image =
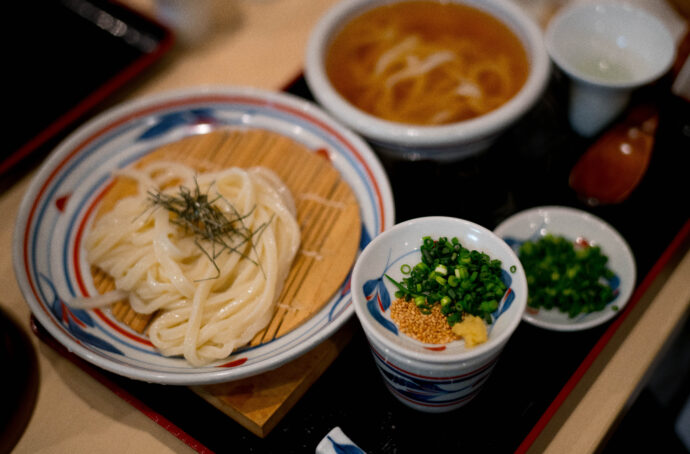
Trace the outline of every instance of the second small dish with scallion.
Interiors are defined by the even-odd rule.
[[[573,331],[591,328],[607,322],[620,313],[629,300],[636,282],[636,268],[634,256],[626,241],[613,227],[601,219],[587,212],[568,207],[546,206],[529,209],[514,215],[504,221],[493,231],[511,246],[522,262],[528,281],[529,290],[528,305],[523,317],[526,322],[547,329],[562,331]]]

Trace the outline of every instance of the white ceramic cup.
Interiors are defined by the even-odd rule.
[[[548,24],[545,37],[545,43],[551,59],[570,79],[569,120],[572,127],[578,134],[587,137],[594,136],[619,115],[628,105],[632,91],[656,80],[669,70],[675,56],[675,44],[671,34],[662,21],[643,9],[621,2],[586,2],[574,4],[559,11]]]
[[[351,290],[356,313],[369,342],[374,359],[386,386],[398,400],[412,408],[427,412],[444,412],[458,408],[468,403],[481,391],[502,351],[520,321],[526,306],[527,286],[524,271],[516,254],[502,239],[486,228],[465,220],[447,217],[424,217],[403,222],[375,237],[358,258],[353,270]],[[489,325],[487,342],[468,348],[462,339],[445,344],[425,344],[401,333],[390,317],[390,307],[396,288],[385,276],[386,274],[399,281],[403,278],[401,264],[416,265],[421,259],[420,247],[423,237],[428,235],[433,238],[456,237],[465,248],[485,252],[493,259],[502,260],[503,280],[509,289],[502,298],[498,308],[492,315],[493,323]]]

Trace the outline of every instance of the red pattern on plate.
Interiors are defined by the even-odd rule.
[[[228,368],[231,367],[235,367],[244,364],[247,360],[248,359],[245,357],[217,366],[220,367],[224,367]]]
[[[56,199],[55,204],[57,208],[60,212],[64,212],[64,209],[69,198],[71,194],[67,194],[60,197]]]

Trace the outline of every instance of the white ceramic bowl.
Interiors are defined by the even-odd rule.
[[[455,409],[467,403],[477,395],[490,373],[503,348],[520,322],[526,305],[527,285],[523,269],[513,250],[499,237],[486,228],[465,220],[447,217],[424,217],[403,222],[377,236],[363,251],[354,266],[351,290],[356,313],[367,337],[376,363],[386,385],[395,397],[410,407],[427,412],[440,412]],[[384,273],[399,281],[403,276],[400,269],[403,264],[413,266],[421,261],[420,245],[424,236],[457,238],[465,248],[485,252],[493,259],[502,260],[503,280],[509,288],[493,315],[495,319],[489,327],[488,341],[468,349],[462,340],[439,345],[422,343],[400,332],[390,317],[390,307],[396,287],[384,277]]]
[[[560,331],[573,331],[587,329],[603,324],[618,314],[627,303],[634,289],[636,277],[636,267],[634,257],[628,244],[614,228],[601,219],[587,212],[568,207],[552,206],[544,206],[526,210],[516,214],[503,221],[494,231],[499,236],[518,252],[520,246],[527,241],[535,241],[547,234],[559,235],[579,244],[584,245],[599,246],[608,259],[608,266],[616,275],[609,282],[616,296],[604,310],[587,314],[581,314],[573,318],[556,309],[536,309],[528,307],[524,314],[524,321],[543,328]]]
[[[523,87],[513,98],[498,109],[476,118],[461,122],[438,126],[413,126],[384,120],[371,115],[355,107],[339,94],[331,84],[324,68],[324,60],[332,37],[344,23],[360,13],[392,0],[347,0],[337,4],[322,17],[313,30],[307,45],[305,71],[305,78],[316,100],[335,117],[373,143],[375,149],[383,153],[405,159],[429,159],[439,161],[456,160],[485,150],[496,140],[498,136],[528,111],[537,101],[547,85],[550,71],[549,57],[544,47],[541,30],[528,14],[510,0],[450,0],[472,6],[496,17],[508,26],[522,42],[527,52],[530,65],[530,73]]]
[[[353,313],[347,277],[320,311],[289,333],[257,346],[239,348],[227,359],[201,367],[194,367],[180,357],[164,357],[146,337],[118,322],[108,308],[85,310],[71,308],[65,301],[96,292],[82,245],[83,231],[103,192],[112,179],[112,172],[127,165],[159,147],[192,135],[226,128],[263,128],[285,135],[329,159],[352,189],[359,204],[362,221],[362,245],[393,224],[394,214],[392,194],[386,175],[377,158],[363,140],[339,124],[313,104],[290,95],[242,87],[195,87],[137,99],[105,112],[80,127],[55,149],[33,179],[24,196],[16,221],[13,255],[14,267],[19,286],[35,317],[55,339],[84,360],[109,371],[131,378],[163,384],[192,385],[231,381],[271,370],[305,353],[333,334]]]

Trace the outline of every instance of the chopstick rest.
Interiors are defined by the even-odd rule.
[[[336,426],[325,436],[317,446],[315,450],[316,454],[339,454],[343,453],[348,454],[366,454],[365,452],[350,440],[338,426]]]

